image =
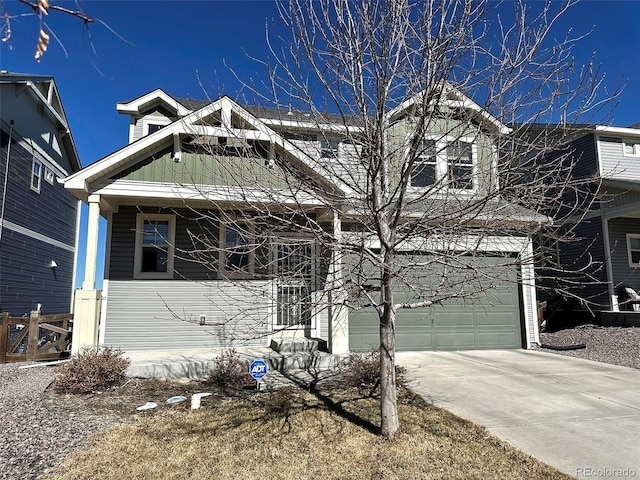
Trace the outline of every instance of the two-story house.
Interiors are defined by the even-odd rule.
[[[66,179],[64,187],[90,206],[85,282],[77,297],[74,343],[115,345],[127,351],[164,351],[236,346],[266,346],[273,337],[296,335],[325,339],[332,353],[369,349],[377,344],[378,319],[363,303],[344,301],[349,295],[349,282],[375,282],[361,271],[354,272],[348,255],[337,255],[338,244],[367,228],[361,198],[367,195],[367,176],[357,142],[359,122],[331,115],[321,118],[293,110],[243,106],[225,96],[209,103],[175,99],[160,89],[117,105],[119,112],[130,116],[129,144]],[[403,215],[404,226],[426,209],[448,213],[459,211],[458,219],[474,233],[481,222],[504,226],[504,232],[455,239],[460,255],[455,258],[472,269],[491,268],[490,295],[440,302],[432,307],[399,311],[396,333],[398,350],[526,348],[538,339],[530,232],[547,219],[504,201],[497,195],[497,155],[491,132],[505,133],[509,129],[452,88],[445,101],[450,107],[474,112],[434,123],[424,137],[418,166],[411,175],[409,187],[417,192],[438,191],[446,181],[452,194],[446,197],[417,195]],[[416,116],[410,101],[389,112],[389,148],[403,153],[402,137]],[[108,219],[104,291],[94,289],[98,216]],[[417,245],[406,243],[403,259],[419,270],[438,243]],[[470,212],[463,199],[486,194],[493,199]],[[415,281],[430,281],[421,269]],[[473,243],[474,255],[464,256],[465,249]],[[391,167],[390,178],[404,175]]]
[[[554,244],[554,263],[573,272],[581,272],[582,277],[575,276],[561,288],[567,289],[577,298],[585,299],[590,309],[598,316],[602,316],[602,312],[616,312],[620,309],[634,309],[633,304],[619,305],[619,295],[625,286],[640,292],[640,130],[639,125],[627,128],[596,125],[589,125],[574,133],[566,148],[571,154],[571,159],[574,164],[572,175],[576,180],[584,179],[592,184],[590,189],[585,185],[584,192],[598,193],[583,211],[576,213],[574,223],[569,223],[575,240]]]
[[[58,90],[52,77],[9,73],[2,70],[0,74],[0,195],[0,310],[15,316],[27,315],[39,306],[45,315],[71,312],[78,225],[79,201],[65,189],[60,180],[80,170],[80,162]]]

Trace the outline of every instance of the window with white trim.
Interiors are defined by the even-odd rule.
[[[39,161],[34,159],[32,164],[31,179],[31,186],[30,184],[31,189],[40,194],[41,183],[42,171],[42,163]]]
[[[135,267],[134,278],[163,279],[173,279],[175,228],[175,216],[164,214],[137,214],[135,257],[134,261]]]
[[[52,185],[54,184],[55,178],[54,172],[50,169],[46,167],[45,168],[45,172],[44,176],[45,180],[48,183]]]
[[[630,267],[640,267],[640,234],[626,234],[627,244],[628,258]]]
[[[627,156],[640,156],[640,143],[627,142],[623,142],[624,155]]]
[[[410,185],[414,187],[427,187],[438,184],[451,189],[463,191],[472,191],[475,187],[475,176],[474,172],[476,161],[476,152],[475,146],[472,142],[458,139],[449,141],[445,139],[425,139],[421,145],[419,154],[415,161],[411,174]]]
[[[255,267],[254,228],[252,222],[239,220],[221,223],[220,234],[220,269],[227,278],[250,278],[254,276]]]

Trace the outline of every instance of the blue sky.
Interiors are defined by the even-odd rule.
[[[116,114],[116,102],[133,98],[159,87],[177,97],[202,99],[207,94],[215,98],[220,92],[235,97],[240,87],[224,64],[232,65],[242,79],[263,75],[263,71],[247,54],[260,58],[266,56],[265,25],[276,20],[277,13],[272,0],[237,1],[87,0],[79,4],[87,14],[106,23],[128,42],[122,41],[97,21],[90,28],[92,43],[79,20],[55,13],[49,14],[48,23],[68,53],[54,40],[39,64],[33,60],[38,28],[33,16],[13,18],[11,50],[6,42],[0,45],[0,70],[55,76],[83,165],[88,165],[125,145],[128,138],[128,117]],[[573,8],[557,27],[558,37],[571,27],[575,33],[593,32],[581,42],[576,52],[578,62],[585,62],[593,53],[606,75],[606,86],[613,90],[621,81],[627,84],[614,113],[613,125],[628,126],[640,121],[640,0],[586,0]],[[26,11],[14,0],[5,0],[10,15]],[[72,2],[57,2],[71,8],[75,7]]]

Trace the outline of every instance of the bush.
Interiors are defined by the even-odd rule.
[[[299,393],[299,389],[292,387],[280,387],[282,388],[277,388],[263,397],[263,402],[266,414],[270,416],[281,417],[288,417],[294,405]]]
[[[231,388],[242,388],[253,384],[253,380],[249,374],[249,362],[242,360],[235,349],[225,351],[220,355],[214,358],[214,364],[207,376],[205,382],[224,389]]]
[[[88,347],[83,349],[67,363],[62,368],[60,374],[55,380],[53,385],[56,392],[62,393],[85,394],[108,389],[121,385],[125,378],[125,372],[130,364],[130,360],[123,356],[122,350],[109,347],[92,348]]]
[[[379,351],[371,351],[373,352],[360,353],[351,355],[344,372],[345,383],[350,386],[360,388],[370,388],[374,390],[380,385],[380,355]],[[395,365],[396,379],[396,386],[399,387],[403,386],[405,382],[404,376],[406,369],[403,367]]]

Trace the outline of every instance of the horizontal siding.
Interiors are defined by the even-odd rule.
[[[596,217],[584,221],[575,228],[573,239],[562,243],[559,248],[560,252],[560,260],[564,271],[560,273],[556,272],[554,275],[561,277],[559,283],[569,290],[579,298],[585,299],[592,303],[591,307],[595,310],[608,309],[610,303],[607,280],[607,273],[605,263],[606,259],[604,239],[601,218]]]
[[[626,234],[640,234],[640,219],[630,218],[617,218],[608,220],[609,232],[609,238],[611,249],[611,259],[613,278],[612,278],[615,292],[620,285],[627,285],[633,288],[637,291],[640,291],[640,269],[631,267],[629,264]]]
[[[42,306],[42,313],[47,314],[69,313],[70,309],[70,304],[73,281],[73,253],[65,249],[40,241],[4,228],[0,250],[0,311],[7,311],[16,316],[21,316],[35,309],[39,302]],[[53,259],[59,266],[54,270],[49,266]]]
[[[11,154],[5,204],[4,219],[71,246],[75,246],[77,199],[56,182],[52,185],[44,180],[44,167],[43,165],[40,193],[36,192],[30,189],[32,165],[34,154],[25,148],[17,142],[13,141],[11,145]],[[2,176],[4,177],[5,164],[8,146],[8,135],[3,131],[1,143],[0,156],[2,160]],[[42,161],[36,152],[35,157]]]
[[[109,281],[107,308],[105,324],[105,344],[119,347],[128,351],[161,350],[174,350],[244,346],[267,346],[269,329],[272,324],[273,313],[272,298],[272,284],[268,282],[245,282],[243,284],[228,282],[148,281]],[[198,325],[200,315],[207,315],[206,325]]]
[[[604,177],[615,179],[626,179],[637,180],[640,176],[640,157],[634,156],[625,156],[623,149],[623,138],[600,137],[599,142],[600,159],[602,166],[602,173]],[[634,143],[638,140],[629,140]]]
[[[636,204],[636,205],[640,204],[640,191],[623,190],[621,189],[609,187],[603,187],[603,207],[609,209],[620,207],[627,205]]]
[[[571,157],[575,162],[571,173],[573,177],[583,178],[593,176],[598,173],[598,166],[596,149],[594,136],[591,133],[578,139],[571,143],[570,147],[572,151]]]

